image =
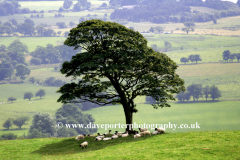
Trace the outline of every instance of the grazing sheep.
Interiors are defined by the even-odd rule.
[[[117,136],[123,136],[121,135],[127,133],[125,132],[126,133],[116,131],[115,130],[115,134],[119,135]]]
[[[112,139],[114,139],[118,138],[118,135],[116,134],[112,136]]]
[[[78,141],[81,139],[85,139],[83,138],[87,135],[83,134],[85,135],[79,135],[74,139]]]
[[[103,138],[97,137],[96,137],[94,141],[101,141],[102,139]]]
[[[103,140],[109,140],[113,138],[110,137],[105,137],[107,138],[103,138]]]
[[[140,134],[136,134],[135,133],[134,138],[138,138],[142,136]]]
[[[128,132],[127,130],[125,134],[122,134],[122,137],[127,137],[128,136]]]
[[[84,142],[78,146],[81,147],[83,148],[81,149],[86,148],[87,148],[88,144],[88,142],[86,141]]]
[[[157,131],[155,131],[151,134],[158,134],[160,132]]]
[[[163,134],[165,131],[165,129],[161,128],[155,128],[155,131],[157,131],[161,134]]]
[[[111,133],[111,130],[109,130],[109,133],[105,133],[105,135],[111,135],[110,131]]]
[[[142,132],[147,131],[147,128],[139,128],[139,131]]]
[[[91,137],[95,137],[95,135],[91,135],[89,134],[86,136]]]
[[[101,135],[100,134],[99,132],[97,137],[102,138],[106,137],[105,136],[105,134]]]
[[[143,131],[145,132],[140,132],[140,135],[144,135],[144,138],[146,134],[149,134],[151,137],[151,135],[150,131]]]

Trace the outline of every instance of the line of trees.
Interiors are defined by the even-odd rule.
[[[17,129],[22,129],[20,128],[24,125],[26,125],[26,123],[29,119],[30,118],[26,116],[22,116],[20,117],[14,118],[16,119],[10,118],[6,119],[2,126],[7,129],[10,129],[8,128],[12,127],[13,124],[19,128]]]
[[[222,54],[223,60],[228,62],[229,61],[233,62],[234,59],[238,59],[237,60],[239,64],[240,57],[240,53],[232,53],[228,50],[225,50]]]
[[[235,16],[240,15],[240,11],[238,6],[235,3],[222,1],[207,1],[203,2],[202,0],[197,1],[195,0],[182,0],[178,1],[160,0],[159,1],[153,0],[146,1],[134,0],[125,3],[125,0],[120,0],[118,1],[114,0],[109,1],[110,6],[114,7],[126,5],[137,5],[132,9],[117,9],[112,13],[110,17],[112,20],[121,19],[125,19],[129,21],[138,22],[142,22],[149,21],[155,23],[166,23],[170,22],[177,23],[183,23],[188,21],[201,22],[214,21],[215,23],[217,19],[222,17]],[[217,11],[210,13],[191,12],[190,6],[200,6],[212,8],[217,9]]]
[[[41,89],[40,89],[35,93],[35,97],[40,97],[40,99],[44,96],[46,95],[45,90]],[[34,94],[31,92],[25,92],[23,98],[23,99],[27,99],[32,100],[30,99],[34,97]]]
[[[216,99],[221,97],[221,92],[218,88],[218,87],[214,85],[210,86],[206,85],[208,86],[203,87],[202,84],[192,84],[187,87],[187,91],[185,92],[180,92],[176,97],[179,101],[183,102],[185,101],[189,101],[191,98],[192,96],[193,101],[198,101],[199,98],[206,98],[206,102],[208,99],[208,98],[212,98],[213,102]]]
[[[187,57],[182,57],[180,60],[181,63],[185,63],[185,64],[189,62],[190,60],[193,64],[194,61],[197,65],[198,61],[202,61],[202,60],[199,54],[194,54],[196,55],[190,55]]]

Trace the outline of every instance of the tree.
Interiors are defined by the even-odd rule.
[[[11,103],[14,101],[18,100],[17,99],[13,97],[9,97],[8,100],[9,101],[11,101]]]
[[[192,62],[194,62],[195,61],[197,65],[198,60],[199,61],[203,61],[202,60],[200,57],[201,56],[197,54],[195,55],[189,55],[189,58],[188,59]]]
[[[213,98],[213,102],[216,98],[220,98],[221,96],[221,92],[218,88],[217,86],[213,85],[210,87],[209,95],[210,93],[212,100]]]
[[[191,31],[194,32],[194,28],[190,28],[192,27],[188,28],[182,28],[182,31],[186,32],[187,34]]]
[[[16,67],[16,74],[15,74],[18,78],[19,76],[21,80],[27,79],[26,78],[26,76],[30,74],[31,70],[26,67],[25,65],[21,64],[17,64]]]
[[[84,124],[85,126],[91,122],[92,125],[94,125],[95,120],[92,116],[91,114],[86,114],[82,113],[82,111],[74,104],[63,104],[61,108],[59,108],[55,114],[57,122],[61,122],[64,124]],[[98,129],[96,128],[76,128],[75,130],[80,134],[89,134],[97,132]]]
[[[26,121],[30,120],[29,119],[29,117],[25,116],[21,117],[19,117],[13,120],[13,124],[16,125],[20,130],[22,126],[26,124]]]
[[[67,28],[67,25],[66,27],[65,22],[57,22],[56,25],[60,28]]]
[[[170,42],[166,41],[164,41],[164,45],[166,49],[167,50],[172,47],[172,44]]]
[[[2,134],[0,137],[0,139],[7,140],[13,140],[17,139],[17,135],[16,135],[12,133],[4,133],[6,134]]]
[[[33,96],[32,92],[25,92],[24,95],[24,99],[28,99],[31,100],[31,99]]]
[[[240,0],[238,0],[237,3],[237,4],[240,8]]]
[[[43,136],[48,136],[48,137],[56,135],[56,131],[55,124],[56,126],[56,121],[55,117],[53,117],[48,113],[39,113],[33,116],[32,125],[30,126],[29,133],[33,133],[37,131],[39,133],[37,134],[41,136],[45,135]]]
[[[24,34],[26,36],[32,36],[33,35],[35,30],[34,26],[28,23],[23,23],[19,25],[18,24],[17,30],[18,28],[18,32]]]
[[[24,65],[25,61],[25,58],[24,53],[28,53],[28,49],[27,45],[23,43],[18,39],[16,41],[15,39],[12,43],[11,42],[7,48],[8,52],[8,55],[11,59],[11,61],[15,61],[14,60],[18,62],[19,63],[23,63]]]
[[[70,23],[69,21],[69,24],[71,27],[77,24],[75,24],[75,23],[71,21]]]
[[[207,98],[209,98],[210,89],[208,85],[204,87],[203,89],[203,93],[205,96],[207,102]]]
[[[236,53],[238,54],[235,54],[238,61],[239,64],[240,57],[240,53]]]
[[[34,77],[30,77],[28,80],[29,82],[34,83],[35,82],[35,78]]]
[[[195,23],[192,21],[187,21],[189,22],[185,22],[183,23],[185,27],[189,28],[195,26]]]
[[[222,54],[223,60],[227,61],[227,63],[230,57],[231,53],[229,50],[225,50]]]
[[[2,61],[1,59],[0,68],[0,80],[2,80],[6,78],[11,77],[12,73],[13,75],[14,70],[12,64],[8,61],[3,59]]]
[[[32,65],[40,65],[41,63],[41,59],[39,58],[31,58],[30,63]]]
[[[38,97],[39,96],[41,100],[41,97],[45,96],[46,92],[45,94],[45,90],[41,89],[38,91],[37,92],[35,95],[35,97]]]
[[[12,120],[13,119],[9,118],[8,119],[7,118],[3,124],[3,127],[9,129],[12,125]]]
[[[180,60],[181,63],[185,63],[185,64],[189,62],[189,59],[185,57],[182,57]]]
[[[193,96],[193,100],[194,102],[196,98],[198,100],[201,96],[202,98],[202,84],[191,84],[191,85],[187,87],[187,89],[191,96]]]
[[[64,0],[63,7],[64,9],[68,10],[71,6],[73,4],[72,0]]]
[[[66,103],[75,102],[86,102],[88,101],[99,105],[116,104],[121,104],[123,107],[125,115],[126,124],[132,124],[132,114],[137,112],[137,107],[134,103],[134,99],[138,96],[151,96],[156,101],[153,105],[154,108],[163,107],[170,107],[166,100],[175,100],[172,94],[177,93],[185,89],[184,86],[184,82],[175,72],[178,66],[167,56],[163,53],[156,52],[147,46],[147,41],[141,34],[116,23],[110,22],[106,22],[99,20],[89,20],[78,24],[78,26],[70,31],[69,36],[64,43],[66,45],[75,47],[75,49],[82,47],[86,52],[75,55],[70,62],[64,62],[62,66],[61,73],[66,75],[66,77],[82,77],[78,83],[72,82],[73,83],[63,85],[57,92],[63,94],[59,97],[58,102]],[[101,81],[101,78],[107,78],[107,81]],[[129,131],[129,126],[125,129]]]
[[[104,8],[106,8],[108,6],[107,3],[103,2],[105,3],[102,3],[101,7]]]

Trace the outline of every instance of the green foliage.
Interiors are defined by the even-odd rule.
[[[30,120],[29,119],[29,117],[25,116],[21,116],[23,117],[17,117],[17,118],[13,120],[13,124],[16,125],[20,130],[22,126],[26,124],[26,121]]]
[[[27,80],[30,82],[33,84],[34,84],[36,80],[35,79],[34,77],[31,77]]]
[[[194,32],[195,31],[194,28],[190,27],[188,28],[182,28],[182,31],[186,32],[187,34],[191,31]]]
[[[65,22],[57,22],[56,24],[59,28],[63,29],[61,28],[67,28],[67,25],[66,27]]]
[[[12,125],[13,124],[12,120],[13,122],[12,118],[8,118],[8,120],[7,118],[3,124],[3,127],[9,129]]]
[[[189,28],[195,26],[195,23],[192,21],[187,21],[189,22],[185,22],[183,23],[185,27]]]
[[[67,10],[68,9],[70,8],[73,3],[72,0],[64,0],[63,7],[63,8]]]
[[[210,90],[209,86],[208,85],[204,87],[203,88],[203,93],[206,99],[206,102],[208,97],[209,99]]]
[[[229,50],[225,50],[222,54],[223,60],[227,61],[227,63],[230,58],[231,52]]]
[[[39,113],[33,116],[32,125],[30,127],[29,131],[30,135],[32,132],[32,134],[38,131],[41,136],[43,135],[40,133],[46,134],[48,136],[52,136],[56,135],[56,131],[55,124],[56,126],[56,121],[54,117],[50,117],[52,116],[48,113]]]
[[[0,135],[0,139],[7,140],[13,140],[17,139],[17,135],[16,135],[12,133],[8,133]]]
[[[45,90],[41,89],[40,90],[36,92],[35,97],[38,97],[39,95],[40,99],[44,96],[46,95]]]
[[[221,92],[218,88],[217,86],[213,85],[212,85],[209,90],[209,94],[210,94],[212,99],[215,100],[216,98],[220,98],[221,96]]]
[[[36,129],[32,129],[31,132],[28,133],[27,137],[28,139],[39,138],[43,138],[47,137],[47,134],[43,133],[40,131]]]
[[[12,65],[9,61],[5,60],[1,60],[0,67],[0,80],[2,80],[6,78],[11,77],[12,73],[13,75],[14,70]]]
[[[193,95],[193,100],[194,102],[196,98],[198,100],[201,96],[202,98],[202,84],[191,84],[191,85],[187,87],[187,91],[189,92],[192,97]]]
[[[57,130],[58,137],[71,137],[79,135],[78,134],[78,133],[75,129],[71,128],[68,128],[64,127],[62,128]]]
[[[61,122],[64,124],[84,124],[85,126],[88,124],[94,124],[95,120],[92,116],[91,114],[86,114],[82,113],[82,112],[76,105],[72,104],[63,104],[63,106],[57,110],[56,115],[57,122]],[[81,128],[79,127],[74,129],[80,134],[88,134],[95,133],[97,132],[97,128]],[[71,133],[66,133],[69,134]]]
[[[78,2],[74,5],[73,10],[76,12],[90,9],[91,7],[91,3],[89,2],[86,1],[88,0],[78,0]]]
[[[194,55],[189,55],[188,59],[192,62],[196,61],[194,62],[196,62],[196,65],[198,61],[202,61],[202,58],[201,60],[200,55],[196,54]]]
[[[182,57],[180,60],[181,63],[185,63],[185,64],[189,62],[189,59],[185,57]]]
[[[17,99],[13,97],[9,97],[8,100],[9,101],[12,103],[12,102],[17,100]]]
[[[41,63],[41,59],[39,58],[31,58],[30,63],[32,65],[40,65]]]
[[[164,54],[155,52],[150,48],[147,47],[147,40],[140,34],[119,24],[110,22],[106,22],[99,20],[91,20],[80,23],[76,28],[71,29],[68,39],[63,43],[66,45],[73,46],[77,49],[82,47],[86,52],[73,56],[71,62],[64,62],[62,66],[61,73],[73,78],[82,77],[82,79],[77,83],[64,84],[57,92],[62,94],[58,101],[59,102],[67,103],[80,96],[79,102],[84,102],[89,101],[100,105],[113,104],[117,104],[121,103],[125,111],[127,124],[132,124],[132,113],[137,112],[136,106],[133,101],[138,96],[148,95],[153,97],[157,102],[154,106],[155,108],[167,106],[168,108],[167,100],[175,100],[171,94],[178,93],[184,89],[184,82],[175,72],[177,64]],[[100,78],[107,78],[108,81],[101,81]],[[158,76],[164,76],[162,79],[158,79]]]
[[[170,42],[166,41],[164,41],[164,45],[166,49],[167,50],[171,48],[172,48],[172,44]]]
[[[65,84],[65,82],[59,79],[55,79],[54,77],[51,77],[47,78],[44,82],[43,81],[44,85],[49,86],[54,86],[59,87]]]
[[[24,94],[24,98],[22,99],[27,99],[31,100],[32,97],[34,97],[32,93],[33,92],[25,92]]]
[[[157,27],[152,27],[148,30],[151,32],[157,33],[155,32],[159,33],[164,31],[164,28],[159,26],[155,26]]]
[[[9,45],[7,48],[8,52],[8,56],[10,57],[11,61],[17,61],[19,63],[23,63],[24,65],[25,61],[24,53],[28,53],[28,49],[27,45],[23,43],[18,39],[17,39],[15,40],[11,43]]]
[[[21,64],[17,64],[16,67],[16,74],[15,74],[18,78],[19,76],[21,80],[27,79],[26,78],[26,76],[30,74],[31,70],[26,67],[25,65]]]

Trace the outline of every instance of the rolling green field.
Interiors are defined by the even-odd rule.
[[[18,140],[0,141],[0,156],[4,159],[23,159],[27,160],[34,159],[84,159],[86,160],[91,159],[98,159],[102,160],[109,159],[117,159],[121,160],[128,159],[240,159],[240,131],[226,131],[222,132],[198,132],[176,133],[157,135],[149,137],[132,138],[132,136],[124,138],[121,137],[113,140],[96,142],[91,138],[86,138],[83,140],[77,141],[72,138],[43,138],[23,140]],[[84,141],[88,141],[88,146],[85,150],[78,146]]]

